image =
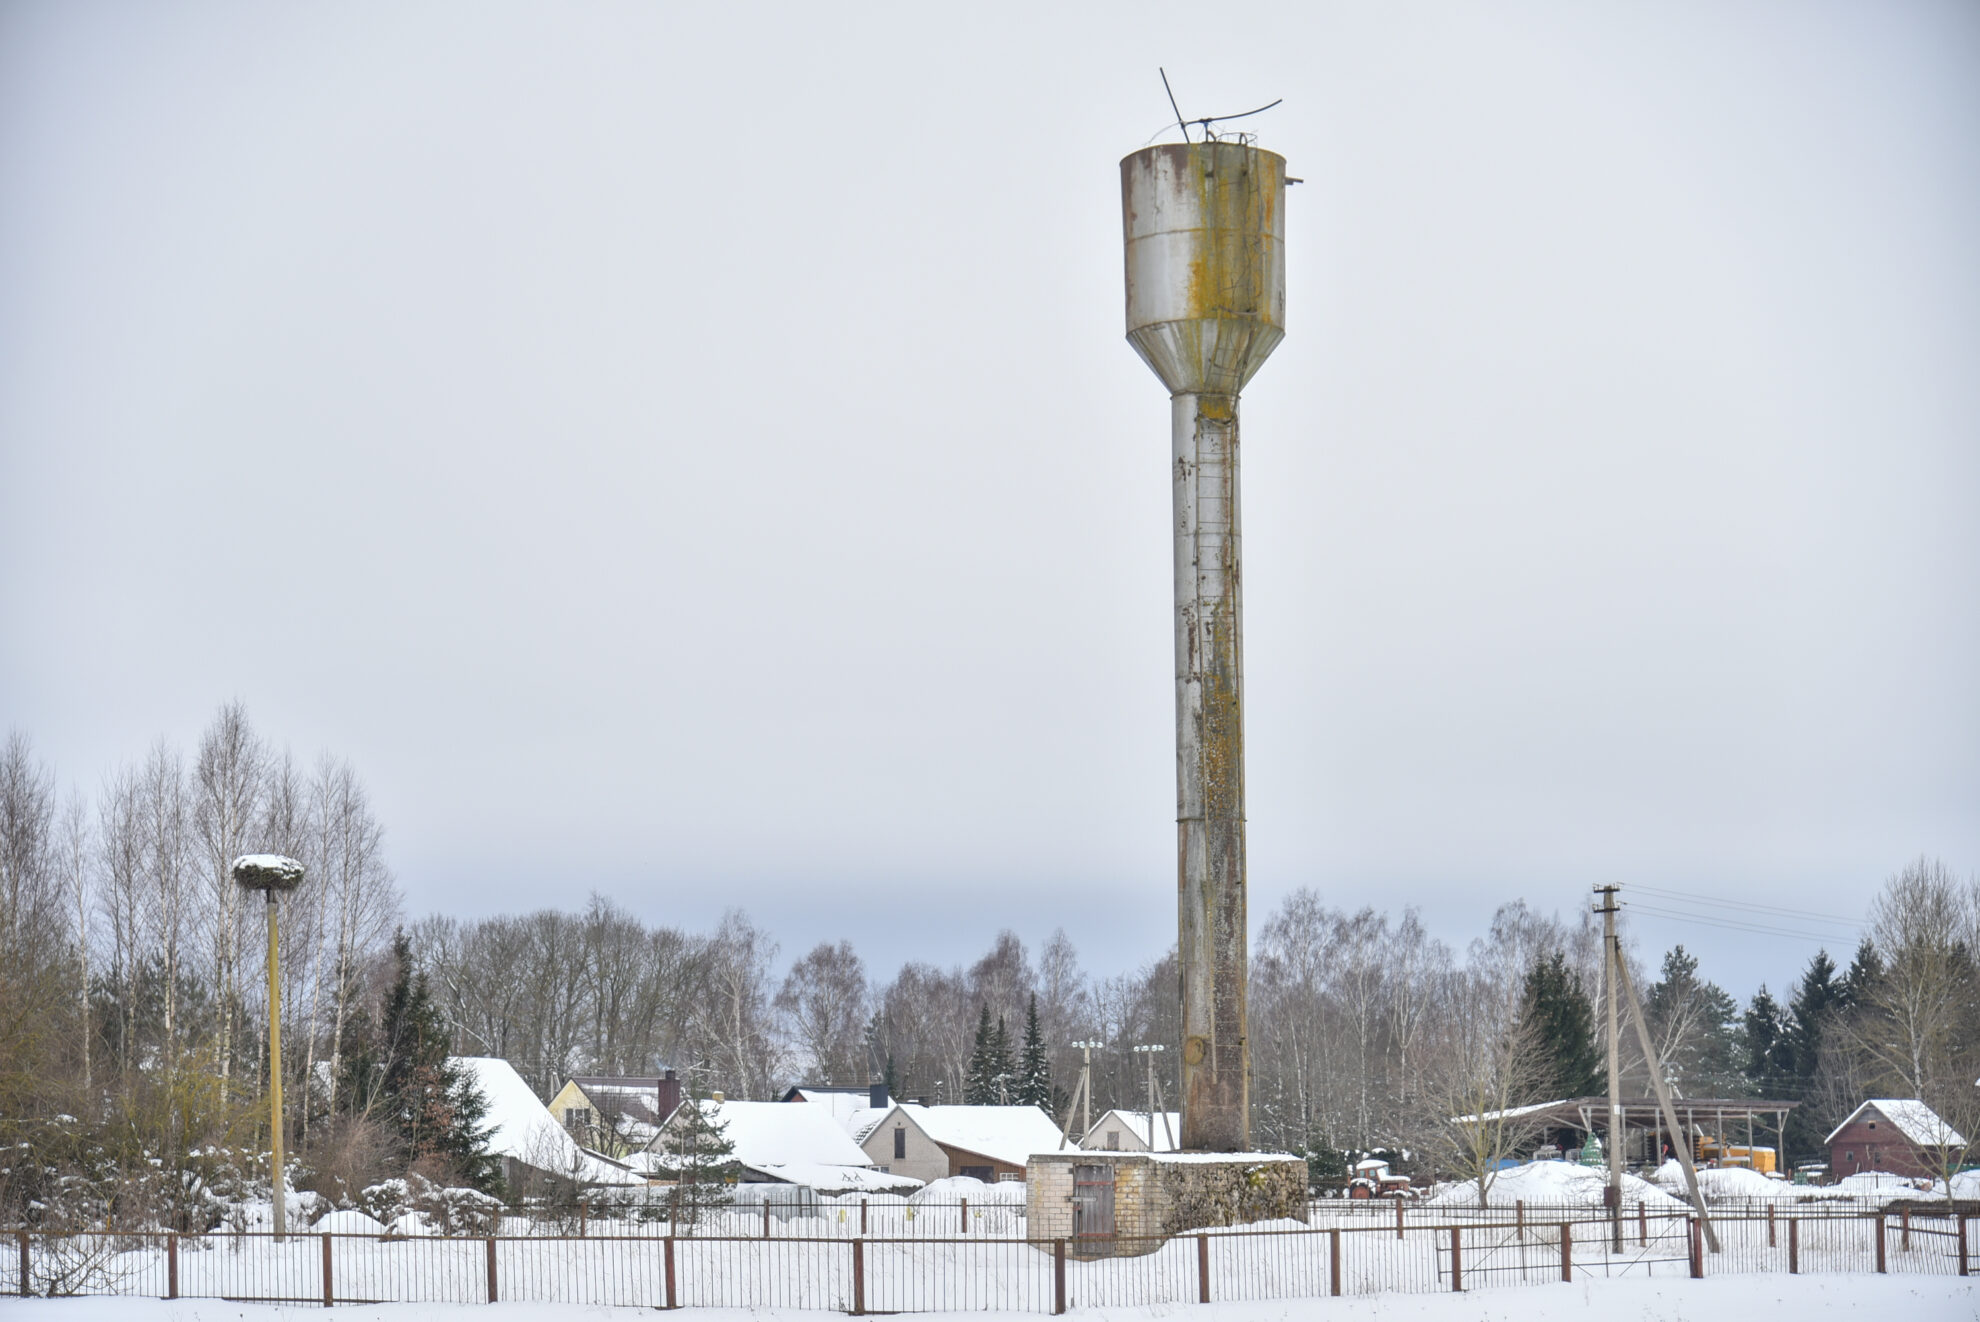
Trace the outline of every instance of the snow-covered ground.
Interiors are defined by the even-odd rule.
[[[1457,1294],[1398,1295],[1134,1307],[1074,1307],[1073,1313],[1089,1322],[1303,1322],[1607,1322],[1764,1322],[1775,1317],[1800,1322],[1954,1322],[1975,1319],[1980,1301],[1971,1278],[1842,1275],[1823,1277],[1729,1277],[1717,1279],[1626,1279],[1517,1289],[1487,1289]],[[297,1322],[320,1315],[322,1310],[208,1300],[92,1299],[0,1300],[0,1317],[38,1322]],[[476,1318],[494,1322],[643,1322],[651,1311],[511,1302],[476,1306],[420,1304],[348,1305],[338,1308],[337,1322],[448,1322]],[[707,1322],[829,1322],[844,1314],[771,1308],[705,1310],[696,1315]],[[1038,1313],[981,1312],[973,1316],[983,1322],[1016,1322]]]

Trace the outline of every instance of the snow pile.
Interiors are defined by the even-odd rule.
[[[1744,1167],[1702,1168],[1696,1171],[1700,1192],[1708,1203],[1739,1200],[1793,1201],[1799,1197],[1796,1186],[1770,1179],[1763,1174]],[[1676,1159],[1663,1162],[1651,1178],[1659,1186],[1680,1199],[1689,1198],[1682,1166]]]
[[[1487,1200],[1489,1207],[1510,1209],[1519,1201],[1534,1207],[1563,1207],[1602,1208],[1607,1181],[1606,1171],[1563,1162],[1533,1162],[1503,1170],[1490,1182]],[[1687,1204],[1644,1180],[1625,1173],[1622,1178],[1622,1195],[1625,1207],[1645,1206],[1648,1210],[1682,1212]],[[1475,1180],[1443,1187],[1425,1201],[1429,1206],[1477,1208],[1481,1205]]]
[[[316,1222],[310,1229],[317,1234],[366,1235],[381,1237],[387,1233],[387,1227],[365,1213],[352,1209],[334,1211]]]
[[[975,1178],[956,1176],[936,1180],[908,1197],[907,1201],[910,1206],[937,1205],[954,1205],[966,1200],[973,1206],[986,1206],[996,1204],[1022,1206],[1026,1203],[1026,1185],[1017,1181],[984,1182]]]

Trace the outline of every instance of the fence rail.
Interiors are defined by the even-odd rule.
[[[305,1233],[293,1235],[14,1231],[0,1256],[0,1293],[196,1297],[295,1303],[528,1301],[580,1305],[829,1309],[848,1313],[994,1310],[1063,1313],[1067,1308],[1461,1290],[1626,1276],[1862,1271],[1969,1275],[1969,1216],[1748,1214],[1713,1218],[1720,1251],[1709,1252],[1694,1218],[1643,1213],[1614,1220],[1583,1210],[1552,1217],[1526,1209],[1496,1220],[1205,1231],[1162,1240],[1113,1239],[1097,1246],[1003,1235],[802,1237],[720,1234],[588,1234],[584,1236],[384,1237]]]

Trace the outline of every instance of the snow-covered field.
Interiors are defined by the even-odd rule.
[[[1818,1278],[1751,1276],[1703,1280],[1622,1279],[1521,1289],[1483,1289],[1462,1294],[1401,1295],[1132,1307],[1075,1307],[1072,1311],[1091,1322],[1153,1322],[1186,1318],[1190,1322],[1285,1322],[1329,1319],[1339,1322],[1737,1322],[1784,1318],[1801,1322],[1953,1322],[1980,1317],[1972,1278],[1843,1275]],[[53,1300],[0,1300],[0,1317],[47,1322],[296,1322],[322,1314],[289,1307],[196,1300],[90,1298]],[[442,1304],[349,1305],[339,1309],[339,1322],[435,1322],[435,1318],[484,1318],[494,1322],[637,1322],[650,1314],[600,1307],[512,1303],[481,1306],[470,1314]],[[834,1314],[774,1308],[713,1310],[697,1315],[708,1322],[827,1322]],[[982,1322],[1013,1322],[1025,1313],[983,1312]]]

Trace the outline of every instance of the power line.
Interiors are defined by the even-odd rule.
[[[1638,892],[1719,907],[1739,909],[1788,917],[1840,923],[1853,929],[1860,927],[1858,920],[1837,915],[1819,913],[1803,909],[1729,900],[1687,892],[1640,884],[1629,887],[1632,893]]]
[[[1631,912],[1666,920],[1701,925],[1751,934],[1783,937],[1826,946],[1837,942],[1838,936],[1715,916],[1711,916],[1677,910],[1669,910],[1636,903],[1627,906]]]

